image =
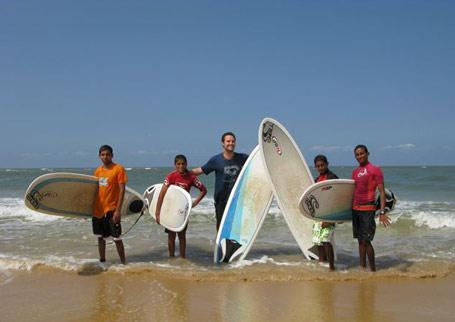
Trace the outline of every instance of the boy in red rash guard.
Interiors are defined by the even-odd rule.
[[[192,209],[200,202],[207,192],[206,188],[198,178],[187,169],[187,158],[183,155],[176,155],[174,162],[176,170],[173,171],[167,175],[163,184],[157,203],[155,215],[157,223],[160,224],[160,212],[165,195],[170,185],[177,185],[189,192],[191,187],[194,186],[200,190],[199,196],[192,202]],[[165,228],[165,232],[168,233],[168,241],[169,257],[175,257],[175,243],[176,235],[178,235],[179,243],[180,257],[185,258],[186,256],[186,232],[188,225],[180,232],[176,233]]]
[[[371,243],[374,237],[376,228],[375,217],[376,208],[375,203],[375,197],[376,189],[378,189],[380,194],[380,210],[379,221],[386,227],[390,225],[390,219],[385,212],[385,194],[383,174],[380,168],[370,163],[368,159],[369,153],[366,145],[357,145],[354,150],[355,158],[360,166],[352,171],[352,178],[355,182],[354,197],[352,210],[352,215],[353,237],[358,239],[359,248],[360,264],[361,268],[366,268],[366,257],[368,256],[369,265],[372,272],[376,271],[375,262],[375,256],[374,249]]]

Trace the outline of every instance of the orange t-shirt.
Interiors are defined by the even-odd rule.
[[[100,217],[108,212],[116,209],[119,198],[119,194],[120,190],[119,184],[127,184],[128,178],[125,169],[120,164],[113,163],[106,169],[103,164],[95,170],[94,175],[99,178],[99,182],[98,195],[95,202],[94,210],[94,214],[96,217]]]

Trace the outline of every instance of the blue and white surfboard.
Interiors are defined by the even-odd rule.
[[[234,260],[241,260],[246,257],[269,210],[273,197],[272,187],[265,172],[262,159],[257,146],[252,152],[243,167],[232,190],[226,206],[216,239],[214,255],[214,262],[230,262]]]

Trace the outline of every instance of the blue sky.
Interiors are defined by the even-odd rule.
[[[175,153],[186,153],[191,165],[200,165],[221,149],[219,139],[223,131],[234,131],[238,138],[237,151],[248,152],[257,144],[258,125],[264,117],[273,117],[287,127],[308,160],[320,153],[325,153],[333,165],[355,165],[351,148],[362,142],[370,147],[373,162],[382,165],[455,165],[455,142],[453,132],[455,117],[455,1],[89,1],[0,1],[0,68],[1,150],[0,167],[81,167],[98,165],[97,150],[101,144],[110,143],[115,149],[115,159],[126,166],[171,166]]]

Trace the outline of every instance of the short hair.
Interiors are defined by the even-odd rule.
[[[361,148],[367,153],[369,153],[368,149],[365,145],[361,144],[357,145],[354,149],[354,154],[356,150],[360,148]]]
[[[225,137],[229,135],[234,137],[234,140],[236,140],[236,137],[234,133],[232,132],[227,132],[223,133],[223,134],[221,138],[221,142],[224,142]]]
[[[317,155],[314,159],[314,163],[315,165],[317,161],[321,161],[325,163],[326,164],[328,164],[328,161],[326,156],[324,155]]]
[[[100,155],[102,151],[109,151],[111,155],[112,153],[113,155],[113,148],[109,145],[102,145],[99,149],[99,153]]]
[[[176,155],[174,159],[174,164],[178,163],[177,162],[177,161],[182,160],[186,163],[187,163],[187,159],[185,155],[181,154],[177,155]]]

